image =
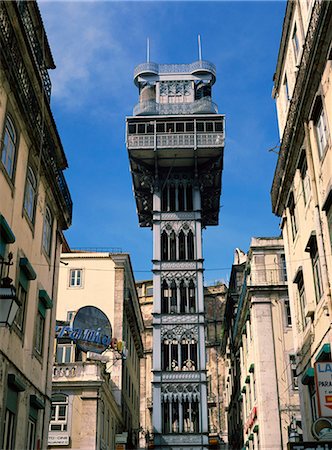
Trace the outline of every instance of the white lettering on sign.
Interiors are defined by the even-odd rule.
[[[50,433],[48,437],[48,445],[50,446],[54,446],[58,445],[61,446],[65,445],[69,445],[69,435],[57,434],[52,434]]]
[[[318,406],[319,417],[332,417],[332,361],[328,362],[315,362],[315,378],[317,394]],[[322,449],[325,450],[324,446]],[[326,449],[329,450],[329,447]]]

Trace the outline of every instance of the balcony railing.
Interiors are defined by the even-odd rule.
[[[50,101],[51,93],[51,81],[47,69],[45,68],[43,51],[42,50],[39,39],[37,37],[36,33],[28,7],[27,2],[22,0],[19,4],[19,9],[25,30],[29,39],[32,48],[33,54],[36,64],[39,69],[40,74],[45,92],[49,102]]]
[[[73,363],[63,364],[58,364],[54,365],[53,369],[52,380],[53,382],[66,380],[71,381],[99,381],[103,379],[102,371],[101,368],[102,368],[101,364],[94,362],[77,362]]]
[[[42,160],[47,172],[49,181],[53,183],[55,193],[61,204],[62,211],[64,215],[67,228],[70,224],[72,215],[72,201],[66,181],[62,171],[57,164],[56,145],[50,131],[46,125],[44,125],[42,120],[43,112],[25,64],[25,60],[21,53],[19,44],[14,30],[9,19],[4,2],[0,6],[0,58],[7,64],[7,72],[10,82],[16,87],[26,118],[27,125],[31,131],[31,135],[37,143],[43,142],[43,147]]]
[[[206,61],[197,61],[190,64],[158,64],[153,62],[149,62],[143,63],[135,67],[134,74],[135,79],[140,75],[150,73],[157,74],[164,73],[162,74],[177,73],[190,73],[192,74],[199,71],[210,72],[215,79],[216,75],[216,68],[214,64],[210,62]]]
[[[155,142],[157,148],[180,148],[209,147],[222,147],[224,144],[224,136],[222,132],[218,133],[207,133],[197,134],[193,133],[179,134],[172,133],[156,134],[156,141],[154,135],[145,135],[137,134],[128,136],[128,148],[153,149],[155,146]]]
[[[217,105],[212,101],[210,97],[206,97],[195,101],[190,103],[158,103],[154,100],[139,103],[134,107],[133,114],[134,116],[139,115],[168,115],[201,114],[217,114],[218,110]]]

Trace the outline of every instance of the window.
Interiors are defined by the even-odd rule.
[[[146,289],[146,296],[153,296],[153,286],[148,286]]]
[[[27,306],[27,300],[30,282],[31,280],[35,280],[37,276],[32,266],[27,258],[21,257],[19,260],[19,277],[17,291],[17,295],[21,303],[21,304],[14,320],[15,324],[20,331],[23,332],[25,323],[25,318]]]
[[[285,73],[283,85],[284,91],[284,95],[287,102],[291,101],[290,100],[289,89],[288,83],[287,76]]]
[[[297,57],[299,52],[299,48],[300,48],[298,35],[297,30],[297,26],[295,23],[294,28],[292,38],[293,47],[295,59],[295,61],[297,61]]]
[[[298,388],[298,381],[296,365],[296,357],[294,354],[290,354],[289,357],[289,361],[291,378],[292,388],[293,390],[297,390]]]
[[[82,285],[82,270],[80,269],[70,269],[69,286],[70,287],[81,287]]]
[[[51,250],[52,230],[53,220],[52,215],[49,208],[47,207],[46,206],[45,213],[43,231],[43,247],[47,255],[50,256]]]
[[[58,343],[57,345],[56,352],[56,362],[59,363],[68,363],[73,362],[74,346],[71,344],[62,344]]]
[[[50,421],[49,430],[52,431],[67,431],[68,419],[68,396],[64,394],[53,394],[52,396],[51,417]]]
[[[285,316],[286,322],[286,326],[292,326],[292,320],[291,316],[290,303],[288,298],[285,298],[284,301]]]
[[[282,281],[287,282],[287,274],[286,263],[285,254],[280,254],[280,261],[281,279]]]
[[[304,282],[303,275],[302,267],[301,266],[298,270],[296,275],[294,281],[297,285],[298,302],[298,306],[300,311],[301,322],[302,328],[303,330],[305,328],[308,322],[308,318],[306,315],[307,304],[306,299]]]
[[[3,139],[1,158],[2,163],[9,177],[13,180],[14,171],[15,157],[17,141],[17,137],[16,133],[15,128],[12,121],[8,115],[6,118]]]
[[[35,450],[36,430],[36,422],[33,418],[29,417],[28,421],[28,425],[27,444],[27,450]]]
[[[317,304],[320,300],[323,292],[322,284],[321,269],[319,258],[317,243],[316,236],[312,234],[308,244],[305,251],[309,251],[312,265],[314,282],[316,300]]]
[[[37,181],[33,171],[31,167],[29,165],[27,172],[27,177],[25,190],[24,201],[24,209],[27,215],[31,222],[34,222],[35,206],[37,186]]]
[[[310,179],[308,171],[307,162],[305,152],[305,150],[303,150],[300,159],[298,168],[299,168],[301,176],[302,190],[303,194],[304,204],[307,204],[310,194]]]
[[[35,344],[35,348],[36,352],[40,355],[42,355],[43,351],[44,338],[45,318],[40,309],[39,307],[36,320],[36,325]]]
[[[11,410],[7,409],[6,408],[4,426],[3,449],[10,449],[14,448],[14,440],[15,434],[14,436],[15,424],[15,415]]]
[[[295,240],[296,235],[298,230],[296,213],[294,197],[293,193],[291,193],[289,199],[288,206],[290,215],[291,223],[291,228],[293,240]]]
[[[15,317],[14,322],[19,329],[19,330],[23,331],[24,327],[25,314],[26,308],[27,292],[24,288],[20,282],[18,286],[17,296],[21,303],[21,305]]]
[[[327,143],[327,139],[328,133],[327,128],[327,124],[323,107],[322,108],[316,125],[319,154],[319,155],[321,159],[324,154],[324,153]]]

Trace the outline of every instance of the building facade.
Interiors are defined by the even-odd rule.
[[[209,448],[214,449],[224,448],[222,444],[227,442],[227,427],[224,404],[225,398],[225,377],[224,360],[221,350],[221,338],[223,330],[224,313],[227,289],[224,284],[217,284],[213,286],[204,287],[204,298],[206,327],[207,381]],[[153,280],[144,280],[136,283],[144,324],[143,344],[144,348],[144,357],[141,361],[141,409],[140,413],[141,421],[140,448],[152,448],[153,442],[152,411],[153,407],[152,396],[152,358],[153,336],[152,322],[153,316]]]
[[[0,219],[0,323],[4,325],[4,306],[8,290],[16,294],[19,307],[11,327],[7,326],[0,327],[0,448],[8,450],[18,450],[29,448],[45,448],[47,444],[48,425],[50,409],[52,353],[54,334],[58,271],[62,240],[62,231],[71,225],[72,202],[63,173],[67,162],[50,107],[51,85],[48,70],[55,67],[40,13],[35,1],[0,1],[0,10]]]
[[[215,66],[205,61],[198,61],[191,64],[164,65],[148,62],[135,67],[134,81],[139,90],[140,100],[134,111],[134,116],[127,118],[127,144],[140,226],[153,227],[153,288],[154,294],[153,319],[153,431],[155,448],[184,448],[201,449],[208,445],[208,431],[205,332],[203,282],[202,228],[218,223],[224,140],[224,117],[216,113],[216,106],[212,101],[211,92],[215,79]]]
[[[221,349],[221,341],[224,328],[225,309],[226,303],[227,288],[225,284],[221,283],[211,286],[204,286],[204,293],[205,316],[206,326],[206,347],[207,361],[206,365],[207,375],[207,388],[208,408],[209,430],[209,449],[215,449],[226,448],[222,446],[228,442],[227,424],[225,410],[225,361]]]
[[[331,292],[332,268],[332,151],[331,143],[332,125],[332,3],[323,1],[301,1],[287,3],[274,82],[273,95],[276,101],[281,144],[271,192],[273,212],[281,218],[281,226],[285,248],[291,310],[294,332],[297,373],[302,375],[299,388],[304,435],[305,440],[313,440],[311,426],[319,415],[319,411],[313,373],[315,363],[319,361],[331,360],[331,317],[332,313]]]
[[[148,448],[153,445],[152,409],[153,408],[152,395],[152,358],[153,336],[152,322],[153,318],[153,281],[151,280],[138,281],[136,284],[144,325],[144,331],[142,337],[144,352],[144,356],[141,360],[140,374],[141,378],[140,393],[141,393],[140,402],[140,424],[141,428],[140,435],[140,448]]]
[[[289,304],[283,242],[281,238],[253,238],[247,255],[237,249],[231,275],[226,311],[226,325],[223,343],[227,362],[226,395],[226,405],[228,413],[229,448],[236,450],[242,448],[271,450],[277,448],[286,450],[292,431],[296,431],[300,440],[301,428],[301,419],[298,394],[298,386],[292,330],[293,326]]]
[[[64,335],[56,340],[52,385],[52,415],[50,425],[49,446],[54,447],[60,445],[62,439],[66,441],[69,448],[112,450],[116,448],[138,448],[140,397],[140,359],[143,355],[142,339],[143,325],[129,254],[101,252],[81,252],[62,253],[61,258],[57,315],[58,325],[66,326],[75,322],[76,313],[81,307],[91,306],[100,309],[107,317],[111,325],[113,338],[126,343],[126,357],[114,349],[108,349],[100,355],[80,351],[75,342]],[[61,429],[59,429],[59,418],[57,413],[59,398],[66,402],[65,406],[66,412],[60,420]]]

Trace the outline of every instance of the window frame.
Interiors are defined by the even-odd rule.
[[[38,308],[35,326],[35,330],[34,349],[40,357],[41,356],[43,355],[43,350],[45,338],[45,331],[46,319]]]
[[[6,175],[13,184],[14,182],[16,170],[16,165],[18,145],[18,134],[17,129],[11,115],[7,113],[5,117],[4,124],[3,132],[1,140],[1,156],[0,161]],[[9,135],[10,140],[12,144],[11,149],[11,160],[10,167],[8,167],[8,142],[6,145],[6,137]],[[8,129],[11,128],[12,134]]]
[[[69,405],[69,398],[67,394],[61,393],[53,393],[51,400],[51,414],[49,424],[49,432],[68,432]],[[64,419],[59,419],[59,409],[64,406],[65,407],[64,412],[65,410]],[[62,396],[64,400],[53,400],[57,397],[59,398]],[[52,429],[52,426],[57,426],[61,429]],[[54,407],[54,419],[52,419],[53,411]]]
[[[37,193],[37,178],[31,165],[27,165],[26,181],[24,194],[23,209],[25,214],[29,221],[33,224],[35,220],[36,203]]]
[[[83,286],[83,269],[81,268],[70,268],[69,271],[69,278],[68,287],[72,289],[82,288]],[[72,281],[74,281],[73,285],[72,282]],[[78,285],[78,281],[79,279],[79,283]],[[78,275],[79,272],[79,277]],[[74,278],[73,276],[74,273]]]
[[[50,257],[51,253],[52,246],[52,242],[53,226],[54,218],[50,208],[47,204],[45,210],[43,224],[42,245],[44,252],[47,256],[48,257]]]

